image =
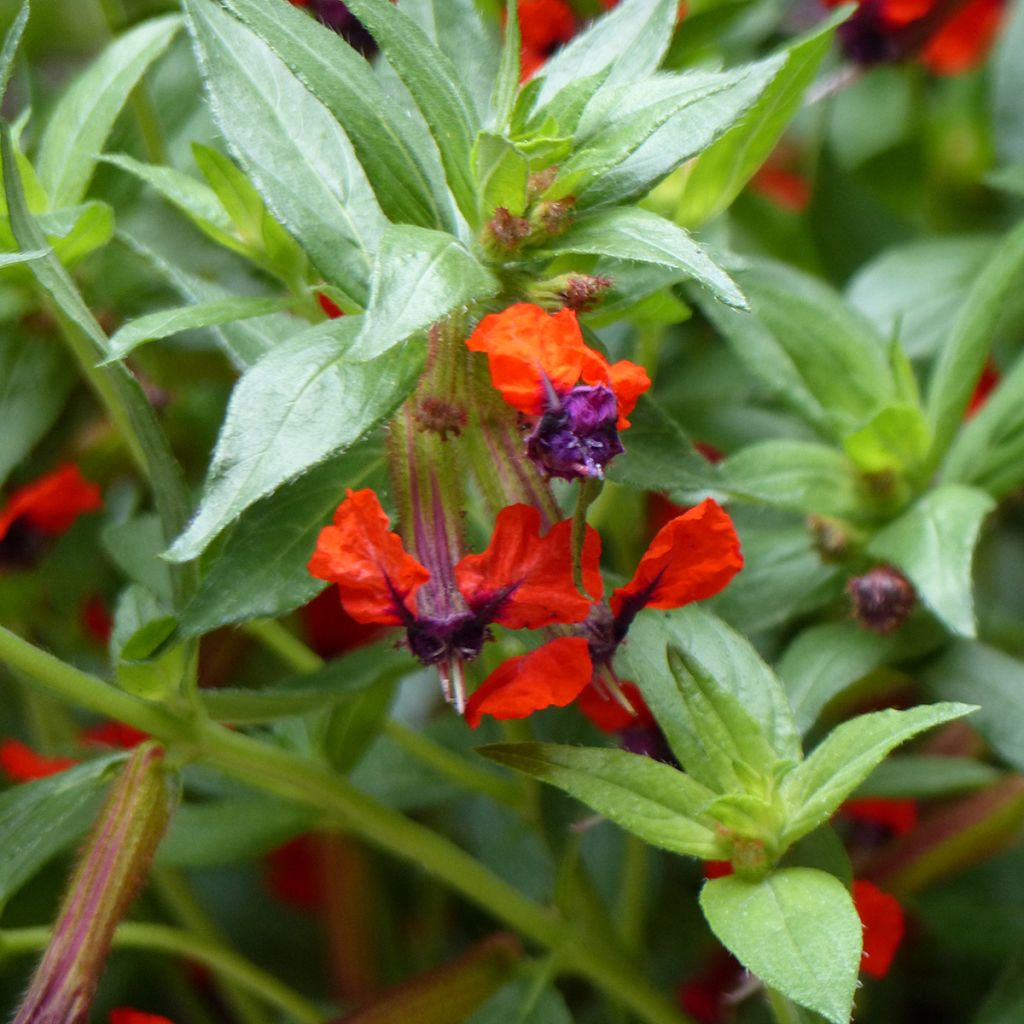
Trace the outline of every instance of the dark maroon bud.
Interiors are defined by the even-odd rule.
[[[878,566],[862,576],[850,578],[846,586],[852,602],[854,618],[865,628],[880,634],[888,634],[901,626],[915,604],[916,596],[913,586],[899,571],[890,566]]]
[[[407,637],[410,650],[422,662],[429,665],[447,661],[454,657],[469,661],[479,655],[487,635],[486,620],[470,611],[454,613],[448,616],[422,616],[407,628]]]
[[[542,230],[549,235],[557,235],[563,233],[571,226],[574,217],[575,197],[570,195],[558,200],[541,202],[536,209],[536,218]]]
[[[586,312],[594,308],[601,298],[603,294],[611,285],[612,281],[607,277],[587,275],[571,275],[568,279],[564,288],[558,295],[564,306],[579,312]]]
[[[447,440],[449,432],[458,437],[467,423],[468,417],[464,409],[436,397],[425,397],[419,403],[414,417],[422,429],[439,434],[443,440]]]
[[[515,216],[507,209],[499,206],[485,228],[486,236],[494,246],[501,250],[513,251],[519,248],[522,243],[531,233],[531,227],[529,221],[521,217]]]
[[[564,395],[550,395],[548,407],[527,438],[527,454],[544,475],[570,480],[582,478],[603,478],[605,466],[615,456],[625,451],[617,434],[618,404],[614,392],[604,385],[579,385]]]

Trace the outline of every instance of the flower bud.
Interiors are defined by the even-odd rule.
[[[69,884],[52,937],[13,1024],[84,1024],[118,923],[140,887],[168,821],[170,805],[161,747],[149,742],[136,748],[114,785]]]
[[[897,570],[891,566],[883,565],[874,568],[864,575],[851,578],[847,584],[847,591],[851,598],[854,616],[861,626],[878,634],[888,634],[902,625],[916,602],[916,595],[912,584]]]

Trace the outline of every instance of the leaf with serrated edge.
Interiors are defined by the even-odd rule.
[[[804,762],[792,770],[781,783],[781,795],[788,808],[788,820],[783,834],[782,845],[788,845],[826,821],[849,795],[860,785],[891,750],[923,731],[963,716],[976,709],[972,706],[958,703],[941,703],[902,711],[891,709],[859,716],[838,726],[814,749]]]
[[[234,390],[211,463],[200,509],[167,555],[174,561],[188,561],[198,556],[215,536],[252,504],[331,455],[344,451],[390,414],[412,389],[422,366],[424,346],[417,342],[394,348],[373,360],[354,362],[348,358],[352,342],[360,330],[362,317],[348,317],[312,327],[272,350],[240,379]]]
[[[713,793],[682,772],[644,756],[613,749],[583,748],[553,744],[523,743],[485,746],[478,751],[490,759],[556,786],[651,844],[678,853],[712,859],[722,855],[709,819],[701,819],[702,810],[713,797]]]
[[[54,209],[79,203],[85,195],[98,157],[123,106],[133,89],[147,69],[167,48],[181,26],[179,15],[170,15],[142,23],[116,40],[72,84],[52,112],[40,143],[38,166],[40,181]]]
[[[862,949],[862,926],[848,889],[832,875],[812,868],[795,867],[773,872],[760,881],[746,881],[734,876],[710,880],[701,891],[700,904],[713,932],[747,969],[794,1001],[825,1016],[832,1024],[847,1024],[851,1012]]]

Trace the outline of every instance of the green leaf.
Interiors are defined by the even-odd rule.
[[[781,439],[760,442],[746,447],[720,464],[721,487],[737,499],[808,513],[860,520],[871,519],[873,510],[855,468],[846,456],[832,448],[813,442]]]
[[[378,358],[414,334],[423,330],[456,308],[495,294],[500,284],[456,239],[446,233],[405,225],[391,225],[385,230],[374,262],[369,304],[358,337],[352,347],[352,356],[362,362]]]
[[[675,218],[682,224],[697,226],[708,221],[728,207],[771,153],[796,112],[805,91],[812,82],[824,55],[828,52],[836,26],[849,15],[843,12],[828,19],[804,37],[793,42],[784,51],[785,61],[772,81],[740,121],[697,157],[687,170],[683,195]]]
[[[722,303],[738,308],[746,308],[746,301],[734,282],[683,229],[654,213],[637,208],[608,210],[581,219],[565,234],[552,239],[537,255],[554,257],[567,253],[587,253],[652,264],[681,271],[709,289]]]
[[[713,860],[721,854],[712,822],[701,815],[714,794],[678,770],[649,758],[619,750],[572,747],[552,743],[492,744],[478,751],[492,760],[558,787],[648,843],[674,852]]]
[[[515,105],[519,86],[521,63],[521,33],[519,19],[518,5],[514,4],[507,8],[503,42],[498,70],[491,98],[491,116],[485,123],[499,133],[504,131],[509,125]]]
[[[1009,233],[976,277],[961,307],[949,338],[940,353],[929,382],[927,393],[927,415],[934,438],[930,453],[930,465],[933,469],[940,461],[953,441],[987,357],[1003,309],[1024,271],[1024,223]]]
[[[671,0],[623,0],[614,10],[598,19],[546,61],[538,75],[539,85],[535,106],[545,107],[560,93],[578,80],[605,73],[604,82],[608,87],[643,79],[657,68],[669,46],[677,15],[677,5]]]
[[[259,297],[255,298],[231,297],[147,314],[124,325],[111,337],[109,362],[123,357],[140,345],[185,331],[252,318],[287,309],[295,301],[289,298]]]
[[[870,418],[865,425],[843,438],[843,448],[859,469],[870,474],[912,472],[918,468],[928,452],[931,442],[931,435],[923,414],[918,406],[906,404],[887,405]]]
[[[7,31],[0,54],[0,102],[4,98],[14,65],[14,60],[29,17],[29,0],[23,0],[17,15]]]
[[[452,61],[436,47],[414,21],[386,0],[353,0],[348,6],[376,40],[388,62],[409,91],[432,132],[443,162],[449,187],[463,214],[472,225],[476,217],[476,201],[471,172],[471,149],[479,123],[472,99],[463,85]]]
[[[0,253],[0,269],[6,267],[20,264],[41,258],[47,254],[49,250],[44,250],[46,249],[19,253]]]
[[[299,334],[274,349],[242,377],[234,390],[211,463],[200,508],[184,533],[175,542],[168,555],[174,561],[188,561],[198,556],[214,538],[249,506],[328,457],[346,450],[392,412],[414,386],[422,365],[425,347],[417,343],[394,348],[373,360],[354,362],[348,357],[363,318],[357,316],[327,322]]]
[[[48,861],[77,842],[88,829],[99,807],[103,792],[112,774],[114,766],[123,760],[122,753],[88,762],[47,778],[16,785],[0,795],[0,906],[4,903]]]
[[[106,552],[113,562],[127,578],[145,588],[168,608],[173,603],[173,591],[169,565],[159,557],[166,545],[158,515],[146,513],[120,522],[109,523],[102,530],[101,541]]]
[[[940,798],[989,787],[999,781],[1004,775],[996,767],[965,757],[930,755],[904,755],[886,758],[854,792],[855,798],[912,799],[920,800]]]
[[[554,987],[546,987],[538,995],[535,981],[524,977],[506,986],[464,1022],[467,1024],[565,1024],[573,1024],[573,1019],[563,998]]]
[[[272,800],[242,797],[194,803],[186,802],[176,809],[167,834],[161,843],[156,856],[157,866],[195,869],[233,864],[254,859],[315,825],[315,815],[308,808]]]
[[[978,705],[978,710],[972,718],[972,726],[976,727],[999,757],[1019,771],[1024,771],[1024,664],[1004,652],[974,641],[958,640],[952,644],[942,656],[924,670],[922,677],[930,692],[942,700],[959,700]]]
[[[144,586],[133,582],[122,592],[115,609],[113,630],[110,643],[111,658],[115,665],[118,685],[129,692],[148,699],[165,699],[174,693],[181,681],[185,667],[184,649],[177,645],[163,646],[175,631],[176,619],[168,611],[168,606]]]
[[[994,500],[982,491],[958,485],[943,485],[931,491],[898,519],[876,534],[867,547],[868,554],[892,563],[910,579],[924,604],[953,632],[972,637],[975,633],[971,573],[973,552],[984,518],[995,506]]]
[[[575,155],[564,163],[554,187],[562,193],[573,191],[580,209],[619,204],[641,197],[668,174],[705,149],[733,125],[756,100],[780,68],[781,59],[773,58],[726,72],[696,72],[660,77],[621,88],[602,89],[584,112],[585,124],[596,134],[581,141]]]
[[[971,1018],[971,1024],[1016,1024],[1024,1014],[1024,947],[1018,946],[1010,953],[1005,965],[975,1016]],[[1019,18],[1018,22],[1024,26],[1024,18]],[[1017,8],[1018,15],[1021,8]]]
[[[783,780],[780,792],[789,809],[789,815],[783,837],[783,845],[788,845],[825,822],[848,796],[860,785],[891,750],[923,731],[963,716],[976,709],[970,705],[959,703],[942,703],[901,711],[890,709],[859,716],[838,726]]]
[[[883,336],[897,337],[909,356],[915,359],[931,358],[938,352],[945,341],[974,279],[992,254],[995,242],[989,237],[968,236],[951,238],[926,238],[888,249],[860,269],[847,287],[847,296],[852,305],[869,317]]]
[[[74,381],[74,374],[62,349],[49,338],[27,333],[15,324],[7,323],[0,335],[0,436],[4,437],[0,450],[0,484],[47,432],[60,414]]]
[[[225,139],[256,186],[271,212],[292,234],[325,277],[361,302],[366,298],[371,253],[375,250],[386,221],[348,139],[330,114],[258,36],[209,0],[185,0],[185,7],[209,93],[212,110]]]
[[[346,654],[330,661],[317,671],[291,676],[271,686],[257,689],[223,688],[205,690],[202,695],[202,702],[209,714],[218,721],[236,724],[255,724],[304,713],[348,700],[374,686],[393,683],[410,672],[411,659],[408,652],[385,641]]]
[[[481,219],[487,219],[499,208],[504,208],[514,215],[521,216],[526,209],[529,166],[528,157],[518,147],[505,137],[488,132],[478,134],[473,153],[474,170],[478,186]]]
[[[261,617],[276,618],[309,601],[324,588],[324,583],[310,576],[307,567],[320,528],[327,523],[347,488],[371,486],[379,493],[386,484],[384,460],[380,449],[363,444],[354,450],[324,462],[248,508],[228,530],[211,563],[206,567],[198,592],[182,613],[180,627],[183,635],[200,635],[219,627]]]
[[[847,1024],[850,1018],[862,949],[862,926],[848,890],[833,876],[812,868],[794,867],[775,872],[755,883],[732,876],[711,880],[702,889],[700,903],[712,931],[745,967],[769,985],[801,1005],[822,1014],[834,1024]]]
[[[796,724],[802,733],[806,733],[829,702],[850,686],[886,662],[893,646],[891,639],[868,631],[853,622],[817,624],[801,632],[785,651],[777,665],[777,671],[790,700]]]
[[[55,209],[80,203],[86,192],[98,158],[120,112],[132,91],[150,65],[166,50],[182,23],[179,15],[170,15],[142,23],[113,42],[72,84],[51,114],[40,142],[38,165],[40,181]]]
[[[1001,26],[993,58],[990,64],[992,78],[991,89],[992,119],[996,150],[1002,162],[1024,162],[1024,71],[1019,58],[1024,46],[1024,11],[1018,3],[1006,12],[1006,19]]]
[[[228,0],[227,6],[271,47],[338,121],[348,137],[387,218],[428,227],[454,228],[453,211],[436,151],[430,146],[417,145],[399,111],[395,110],[366,61],[342,39],[300,11],[283,7],[274,0]]]
[[[699,767],[710,768],[706,753],[702,751],[680,693],[680,685],[669,667],[667,649],[670,644],[680,649],[737,702],[763,730],[779,760],[796,762],[800,757],[799,740],[785,694],[770,668],[761,659],[747,641],[715,616],[695,605],[669,612],[647,610],[631,625],[627,642],[618,651],[617,662],[621,667],[620,675],[636,682],[680,762],[704,784],[712,785],[715,777],[709,771],[701,772]],[[699,762],[696,769],[690,761]]]

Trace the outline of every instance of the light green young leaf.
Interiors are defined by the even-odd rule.
[[[0,335],[0,436],[4,437],[0,451],[0,486],[11,471],[32,449],[52,425],[63,407],[74,380],[72,369],[62,349],[48,338],[28,334],[15,324],[6,324]]]
[[[738,308],[746,308],[746,301],[735,283],[728,275],[685,230],[652,212],[636,208],[606,210],[579,220],[566,234],[555,237],[538,255],[554,257],[566,253],[584,253],[608,256],[680,270],[706,287],[724,304]]]
[[[756,883],[731,876],[708,881],[701,892],[700,905],[713,932],[744,966],[771,987],[836,1024],[849,1024],[862,949],[862,926],[848,889],[833,876],[812,868],[795,867],[776,871]]]
[[[945,455],[955,436],[990,349],[1002,311],[1013,289],[1018,286],[1024,267],[1024,223],[1008,234],[976,277],[936,363],[927,388],[927,413],[934,440],[931,447],[928,468],[935,468]]]
[[[963,701],[979,705],[971,721],[995,752],[1008,764],[1020,771],[1024,771],[1024,663],[1001,651],[975,641],[957,640],[934,662],[924,670],[923,679],[931,693],[941,699]]]
[[[159,556],[166,546],[158,515],[147,513],[117,522],[108,523],[101,532],[101,542],[107,554],[127,579],[138,584],[147,590],[167,607],[173,602],[170,568]]]
[[[38,166],[40,180],[55,209],[79,203],[85,195],[99,155],[128,96],[151,64],[166,50],[182,23],[179,15],[169,15],[142,23],[113,42],[72,84],[52,112],[40,142]]]
[[[876,534],[867,547],[868,554],[892,563],[910,579],[923,603],[953,632],[965,636],[974,636],[976,627],[973,608],[971,570],[973,553],[984,518],[995,506],[994,500],[982,491],[958,485],[942,485],[928,493],[898,519]]]
[[[871,519],[874,510],[850,460],[833,448],[813,442],[781,439],[758,442],[729,457],[720,464],[721,487],[737,499],[807,513],[860,520]]]
[[[726,209],[768,157],[795,114],[805,91],[812,82],[824,55],[828,52],[836,26],[849,15],[844,12],[824,21],[805,36],[790,43],[784,52],[785,61],[775,77],[742,119],[695,159],[686,172],[685,187],[676,215],[681,224],[698,227]]]
[[[352,361],[350,354],[363,317],[348,317],[316,326],[279,345],[243,376],[234,390],[211,463],[200,508],[185,531],[175,542],[167,557],[179,562],[195,559],[218,534],[252,504],[330,456],[345,450],[390,414],[413,387],[422,366],[424,347],[418,343],[393,348],[376,359]]]
[[[713,799],[714,794],[682,772],[646,757],[612,749],[593,749],[542,743],[493,744],[478,749],[490,759],[558,787],[650,844],[677,853],[713,859],[721,854],[711,820],[702,817],[703,808]]]
[[[215,118],[224,136],[271,211],[292,234],[325,277],[362,303],[366,298],[371,257],[386,221],[347,137],[329,113],[258,36],[210,0],[184,0]]]
[[[488,132],[482,132],[478,135],[473,152],[474,168],[480,200],[480,215],[483,220],[489,219],[497,208],[502,207],[518,217],[522,215],[526,207],[529,164],[527,156],[507,138]]]
[[[783,846],[794,842],[826,821],[849,795],[860,785],[891,750],[923,731],[963,716],[976,709],[970,705],[958,703],[941,703],[902,711],[890,709],[859,716],[838,726],[783,780],[780,791],[789,813],[782,841]]]
[[[2,101],[13,70],[16,53],[29,17],[29,0],[23,0],[17,15],[6,33],[0,55],[0,101]]]
[[[367,62],[341,38],[298,10],[282,7],[275,0],[228,0],[227,7],[262,37],[338,121],[346,133],[386,216],[393,221],[454,230],[455,219],[435,148],[416,144],[400,112],[395,110]]]
[[[479,121],[474,105],[452,61],[436,47],[414,21],[387,0],[353,0],[348,6],[376,40],[388,62],[409,91],[432,132],[443,162],[449,187],[463,214],[472,225],[476,217],[476,199],[472,183],[471,152]]]
[[[561,92],[578,80],[607,72],[604,82],[607,87],[643,79],[658,67],[670,43],[677,13],[677,4],[672,0],[623,0],[614,10],[594,21],[592,25],[546,61],[538,76],[540,84],[535,103],[538,108],[546,106]]]
[[[850,459],[865,473],[913,473],[923,461],[931,443],[931,435],[923,414],[918,406],[907,404],[892,404],[878,411],[862,427],[843,437],[843,447]]]
[[[501,55],[490,103],[491,111],[490,116],[485,122],[485,126],[500,134],[508,127],[511,120],[518,92],[521,65],[520,61],[522,40],[519,19],[518,4],[508,6]]]
[[[28,256],[35,261],[52,252],[61,263],[68,266],[108,242],[112,236],[114,227],[113,209],[107,204],[99,201],[89,201],[82,205],[40,214],[35,219],[45,236],[44,242],[49,246],[28,251]],[[8,217],[0,217],[0,246],[18,248]],[[12,275],[24,280],[23,269],[18,265],[28,262],[24,254],[13,254],[5,263]]]
[[[369,305],[350,355],[361,362],[377,358],[412,335],[423,330],[458,307],[495,294],[500,286],[497,279],[466,249],[449,234],[409,225],[390,225],[384,232],[373,266]]]
[[[131,582],[121,594],[114,612],[114,625],[110,643],[111,660],[114,664],[118,685],[129,692],[147,699],[162,700],[175,692],[180,684],[185,666],[184,649],[178,645],[163,646],[175,630],[176,619],[169,611],[168,606],[145,587]]]
[[[257,297],[250,298],[232,297],[147,314],[124,325],[111,337],[109,362],[122,358],[142,344],[186,331],[262,316],[287,309],[294,301],[289,298]]]
[[[320,528],[327,523],[347,488],[371,487],[380,494],[388,481],[383,455],[377,446],[364,443],[356,449],[326,461],[249,507],[229,529],[213,560],[207,565],[198,591],[181,616],[180,630],[187,636],[203,634],[219,627],[262,617],[276,618],[311,600],[326,584],[310,575],[307,568]]]
[[[99,807],[103,791],[113,774],[113,766],[123,760],[122,753],[87,762],[50,777],[17,785],[0,794],[0,906],[4,903],[48,861],[77,842],[89,827]]]

